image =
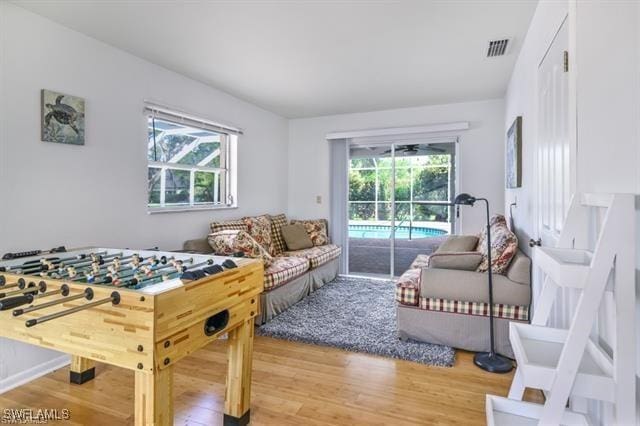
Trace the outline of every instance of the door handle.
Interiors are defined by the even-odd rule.
[[[530,247],[541,246],[541,242],[542,243],[540,238],[536,239],[538,240],[530,239],[528,244],[529,244]]]

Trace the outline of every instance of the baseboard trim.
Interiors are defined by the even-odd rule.
[[[0,380],[0,394],[4,393],[58,369],[70,364],[70,357],[67,355],[63,355],[42,363],[19,373]]]

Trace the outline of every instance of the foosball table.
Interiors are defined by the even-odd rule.
[[[179,360],[223,335],[228,335],[228,371],[226,384],[224,425],[246,425],[249,421],[249,415],[254,318],[259,312],[259,295],[263,289],[263,265],[259,260],[145,250],[131,250],[104,248],[92,248],[67,251],[61,248],[46,252],[10,254],[0,261],[0,336],[71,354],[70,381],[81,384],[94,378],[96,361],[135,371],[135,425],[169,425],[173,423],[173,367]]]

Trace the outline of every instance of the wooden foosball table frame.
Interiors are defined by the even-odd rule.
[[[0,311],[0,336],[71,354],[70,379],[73,383],[81,384],[95,377],[95,362],[105,363],[135,371],[135,425],[171,425],[173,421],[173,369],[176,362],[223,335],[228,335],[228,371],[226,383],[224,425],[244,425],[249,422],[254,319],[259,314],[259,295],[263,290],[263,264],[256,259],[233,259],[237,266],[193,281],[176,279],[138,290],[105,285],[94,285],[66,280],[14,273],[11,269],[0,273],[4,287],[20,281],[46,287],[46,292],[60,290],[63,284],[69,287],[68,296],[78,295],[90,287],[94,294],[91,300],[77,299],[16,316],[9,310]],[[24,322],[103,299],[105,303],[29,327]],[[142,256],[180,256],[184,258],[211,259],[218,265],[224,258],[209,256],[148,251],[135,251]],[[32,307],[55,298],[35,298]],[[0,264],[6,267],[26,261],[21,259]],[[113,300],[114,291],[119,295],[117,305]]]

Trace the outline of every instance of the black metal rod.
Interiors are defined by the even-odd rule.
[[[21,289],[26,287],[27,284],[25,279],[23,278],[19,278],[17,282],[1,286],[0,290],[4,290],[17,287]]]
[[[25,257],[34,256],[42,254],[51,254],[55,253],[66,252],[66,248],[63,246],[59,246],[61,247],[54,248],[50,250],[34,250],[22,252],[8,253],[4,254],[2,258],[4,260],[10,260],[18,258]]]
[[[107,274],[109,268],[115,266],[115,262],[124,262],[126,268],[130,268],[135,269],[143,265],[148,262],[152,262],[155,260],[155,256],[144,258],[136,254],[122,258],[116,257],[111,259],[109,263],[94,263],[87,265],[84,270],[76,271],[76,275],[72,278],[69,269],[67,275],[72,281],[78,281],[86,279],[89,284],[98,277]],[[136,264],[133,262],[140,262]],[[122,267],[121,263],[120,267]]]
[[[187,270],[187,267],[181,265],[181,267],[176,269],[176,271],[165,275],[167,276],[172,278],[167,278],[163,275],[156,275],[141,279],[134,278],[126,284],[136,286],[136,288],[140,288],[148,285],[154,283],[160,282],[169,279],[176,278],[185,271]],[[211,265],[215,262],[211,259],[205,261],[197,264],[190,265],[190,268],[195,268],[206,265]],[[193,263],[194,258],[190,258],[189,261]],[[148,281],[155,280],[152,282]]]
[[[34,283],[30,283],[28,287],[15,290],[4,293],[0,293],[0,299],[3,298],[20,294],[36,293],[40,291],[43,292],[46,288],[46,284],[42,281],[38,286]]]
[[[17,287],[19,286],[19,283],[17,282],[9,284],[0,287],[0,289],[5,290]]]
[[[33,261],[29,263],[21,265],[16,265],[9,268],[11,270],[20,270],[24,273],[31,273],[40,271],[48,269],[49,264],[53,265],[57,265],[64,262],[71,263],[75,263],[84,261],[93,255],[99,255],[107,253],[105,250],[101,252],[91,253],[85,254],[85,253],[77,255],[72,257],[62,258],[40,258],[38,262]]]
[[[105,273],[93,276],[93,280],[91,276],[87,275],[87,283],[98,284],[113,284],[118,287],[123,278],[128,278],[134,276],[140,272],[147,274],[160,269],[173,267],[173,265],[165,265],[168,260],[163,256],[160,262],[155,256],[151,256],[137,266],[132,266],[128,265],[120,270],[114,271],[102,271],[107,273]],[[155,268],[153,268],[160,263],[164,265]],[[94,278],[102,278],[98,280]],[[147,272],[144,272],[146,268]],[[168,259],[173,260],[174,258]]]
[[[109,303],[116,305],[120,303],[120,294],[116,291],[112,292],[110,297],[99,300],[82,305],[70,308],[66,310],[54,313],[37,318],[27,320],[25,323],[25,327],[30,327],[58,318],[62,317],[81,311]]]
[[[108,265],[102,265],[97,271],[93,270],[83,272],[86,278],[88,283],[97,283],[96,278],[111,276],[126,272],[136,273],[134,272],[146,266],[154,266],[160,263],[166,264],[166,259],[163,255],[163,261],[157,259],[156,256],[151,256],[144,259],[135,266],[131,260],[127,262],[118,269],[115,268],[114,262]]]
[[[142,276],[137,276],[138,274],[133,274],[133,278],[119,286],[124,286],[137,285],[143,282],[162,277],[161,271],[172,268],[175,268],[177,272],[181,273],[182,271],[186,270],[186,266],[184,266],[184,263],[188,263],[192,264],[194,260],[193,258],[191,258],[181,261],[179,260],[167,265],[153,269],[147,273],[143,274],[140,274]],[[178,266],[177,262],[182,262]],[[195,264],[190,267],[196,266]]]
[[[183,273],[179,271],[175,271],[177,272],[172,272],[168,274],[157,276],[151,277],[143,280],[137,281],[137,284],[132,284],[134,289],[140,289],[151,285],[170,280],[175,278],[179,278]]]
[[[64,278],[69,276],[68,268],[76,268],[91,266],[92,264],[97,263],[101,264],[105,262],[114,258],[118,257],[124,253],[121,252],[119,253],[113,254],[105,256],[100,256],[98,260],[90,259],[86,259],[82,262],[69,264],[61,264],[58,270],[58,278]],[[66,271],[62,268],[67,268]],[[49,271],[49,276],[51,273]]]
[[[34,305],[24,309],[24,313],[32,312],[38,310],[49,307],[79,299],[85,298],[90,301],[93,297],[93,290],[90,288],[85,288],[84,292],[71,296],[65,297],[48,302],[36,305]]]
[[[69,288],[65,283],[58,289],[43,293],[30,295],[32,296],[30,301],[24,303],[16,304],[14,302],[14,307],[21,306],[19,305],[30,303],[35,299],[39,299],[59,294],[63,296],[68,296],[69,292]],[[13,312],[13,316],[18,316],[24,313],[24,309],[15,309]]]
[[[491,239],[491,229],[490,218],[489,203],[486,198],[479,198],[476,200],[481,200],[485,202],[486,208],[487,230],[487,244],[488,248],[487,252],[488,268],[489,299],[489,311],[490,333],[490,356],[495,356],[494,333],[494,316],[493,309],[494,305],[493,298],[492,261],[491,254],[492,250]]]

